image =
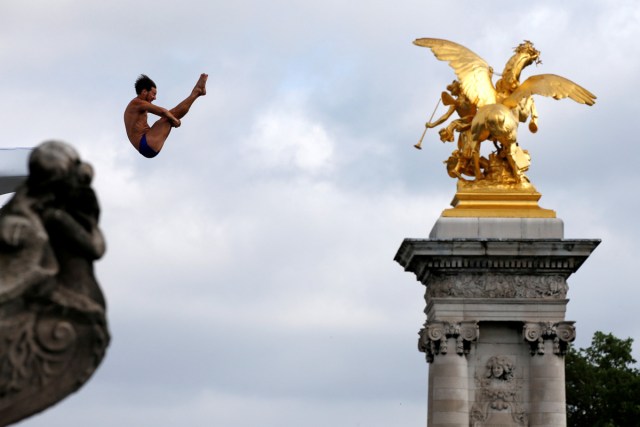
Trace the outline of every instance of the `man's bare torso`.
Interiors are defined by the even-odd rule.
[[[124,113],[124,119],[127,136],[136,149],[139,149],[139,144],[142,137],[149,129],[147,113],[146,109],[142,108],[143,101],[136,97],[132,100],[130,102],[127,106]]]

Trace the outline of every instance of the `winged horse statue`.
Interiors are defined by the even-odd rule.
[[[420,38],[412,42],[416,45],[429,48],[439,60],[448,62],[457,76],[462,93],[468,102],[476,106],[477,111],[464,131],[469,133],[465,138],[471,146],[473,170],[476,180],[488,178],[499,183],[518,183],[529,182],[524,173],[529,167],[529,154],[520,148],[517,142],[517,131],[519,122],[524,122],[530,117],[529,129],[533,132],[537,131],[537,113],[532,96],[537,95],[551,97],[557,100],[567,97],[579,103],[591,106],[595,103],[596,96],[584,88],[565,78],[554,74],[541,74],[532,76],[520,83],[520,75],[522,70],[533,63],[540,64],[540,52],[536,50],[531,42],[526,41],[517,46],[513,55],[506,64],[500,79],[493,85],[493,69],[479,56],[464,46],[447,40],[432,38]],[[489,170],[485,173],[481,172],[479,148],[481,143],[486,140],[493,141],[498,151],[492,160],[483,159]],[[499,164],[501,158],[509,166],[500,172],[491,169],[492,165]]]

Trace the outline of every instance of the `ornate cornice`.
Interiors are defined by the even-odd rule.
[[[600,242],[600,240],[530,239],[449,239],[445,240],[427,239],[404,239],[394,259],[408,271],[413,272],[421,283],[427,285],[432,274],[449,274],[499,272],[503,274],[516,275],[530,274],[541,275],[554,275],[566,278],[578,269]]]

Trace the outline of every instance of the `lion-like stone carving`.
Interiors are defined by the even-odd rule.
[[[48,141],[34,149],[29,159],[29,178],[17,189],[13,198],[0,209],[0,426],[12,424],[54,404],[79,388],[89,379],[103,358],[110,338],[105,313],[105,300],[93,273],[93,263],[105,253],[105,242],[98,225],[100,211],[97,198],[91,186],[93,171],[90,165],[81,161],[77,152],[64,142]]]

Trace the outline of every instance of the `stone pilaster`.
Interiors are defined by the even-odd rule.
[[[530,345],[531,351],[529,391],[530,395],[530,427],[546,426],[550,425],[559,426],[566,426],[566,403],[564,357],[569,342],[575,340],[575,328],[572,322],[561,322],[555,323],[543,322],[525,323],[523,330],[524,339]]]
[[[429,413],[429,423],[436,425],[463,425],[469,420],[469,398],[468,394],[469,370],[467,356],[471,350],[472,343],[476,342],[478,335],[478,327],[477,322],[470,321],[456,322],[445,322],[435,321],[426,323],[421,331],[418,346],[419,350],[425,353],[427,361],[434,367],[429,370],[430,407],[437,408]]]

